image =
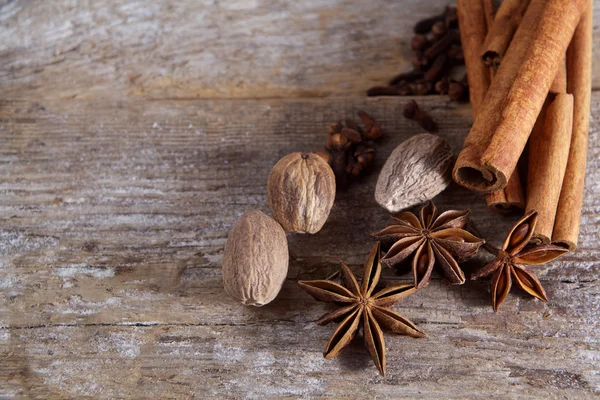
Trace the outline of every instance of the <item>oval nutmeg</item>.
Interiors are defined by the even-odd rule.
[[[268,178],[267,187],[268,202],[274,217],[286,231],[302,233],[316,233],[321,229],[328,217],[334,202],[336,189],[335,182],[335,176],[332,169],[324,159],[315,153],[303,153],[297,152],[288,155],[279,160],[272,170]]]
[[[385,163],[378,178],[375,191],[375,198],[378,204],[393,213],[400,211],[431,199],[448,187],[451,182],[451,171],[453,163],[453,155],[451,147],[446,140],[436,135],[426,133],[413,136],[396,147]]]
[[[225,248],[222,265],[224,288],[229,295],[246,305],[261,306],[270,302],[277,296],[287,276],[288,264],[288,246],[285,232],[277,222],[259,210],[251,210],[241,216],[229,234]]]

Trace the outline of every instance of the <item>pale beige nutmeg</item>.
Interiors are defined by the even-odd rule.
[[[259,210],[251,210],[241,216],[229,234],[225,248],[222,265],[224,288],[229,295],[246,305],[261,306],[271,302],[279,293],[287,275],[288,265],[288,246],[285,232],[277,222]]]
[[[304,153],[296,152],[283,157],[273,168],[269,176],[267,186],[268,201],[274,217],[283,227],[286,231],[302,233],[315,233],[319,231],[327,220],[335,198],[335,176],[330,166],[318,155],[314,153]]]
[[[384,165],[378,178],[375,191],[375,200],[383,207],[393,213],[416,205],[431,199],[448,187],[451,182],[451,171],[453,163],[453,155],[451,147],[446,140],[436,135],[426,133],[413,136],[396,147]]]

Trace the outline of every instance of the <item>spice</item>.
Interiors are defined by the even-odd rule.
[[[574,95],[574,106],[572,134],[567,165],[556,216],[552,239],[553,242],[566,246],[573,251],[577,246],[581,213],[586,162],[590,108],[591,86],[592,29],[592,19],[593,9],[591,1],[587,1],[587,8],[575,32],[567,54],[568,64],[567,68],[568,82],[568,92]]]
[[[549,244],[528,244],[535,231],[538,216],[536,212],[529,212],[513,226],[495,260],[489,263],[472,276],[473,280],[493,274],[491,282],[492,306],[495,312],[505,300],[511,288],[513,279],[518,286],[531,295],[547,303],[547,296],[540,282],[532,272],[525,268],[525,265],[540,265],[551,261],[568,252],[568,250],[560,246]]]
[[[262,306],[272,301],[280,291],[287,275],[288,265],[288,247],[285,233],[281,226],[271,218],[258,210],[253,210],[245,213],[241,216],[229,234],[225,247],[222,265],[222,273],[225,291],[231,296],[240,301],[245,305]]]
[[[525,208],[525,198],[523,193],[520,175],[518,169],[515,170],[509,179],[506,187],[501,190],[486,194],[486,203],[489,209],[503,213],[510,213],[522,210]]]
[[[416,205],[431,199],[448,187],[451,182],[451,171],[453,159],[452,149],[446,140],[436,135],[424,133],[425,134],[416,135],[403,142],[395,148],[384,165],[379,175],[375,191],[375,200],[383,207],[393,213]]]
[[[573,95],[564,93],[555,95],[553,100],[549,99],[547,109],[542,111],[534,128],[529,141],[529,158],[526,211],[538,211],[538,222],[533,238],[541,243],[549,243],[551,239],[559,198],[567,163],[573,123]]]
[[[459,264],[475,256],[484,241],[463,229],[468,224],[469,211],[447,211],[440,214],[433,202],[429,202],[419,210],[419,217],[410,212],[404,212],[393,218],[394,224],[371,236],[385,244],[391,244],[389,250],[382,259],[382,263],[389,267],[399,267],[403,261],[412,256],[412,270],[415,288],[424,288],[429,284],[434,265],[438,266],[446,279],[452,284],[464,284],[465,276]]]
[[[480,0],[457,0],[457,13],[461,38],[463,54],[467,71],[467,76],[469,87],[469,94],[474,120],[478,113],[490,83],[490,78],[488,70],[481,61],[480,56],[481,48],[485,37],[486,27],[485,11]]]
[[[504,0],[499,7],[492,24],[488,26],[488,32],[484,42],[481,55],[483,62],[487,65],[497,69],[517,29],[521,22],[529,4],[529,0]]]
[[[336,190],[335,177],[331,168],[320,156],[313,153],[304,153],[296,152],[283,157],[273,168],[268,178],[267,187],[268,203],[274,217],[287,232],[309,233],[313,234],[319,231],[326,221],[334,202]],[[334,146],[346,146],[345,142],[350,143],[345,136],[340,136]]]
[[[497,33],[491,33],[494,29],[504,34],[502,29],[506,11],[500,9],[508,7],[512,0],[504,1],[497,13],[495,18],[492,18],[493,8],[490,1],[483,1],[482,5],[476,1],[458,0],[459,21],[464,48],[463,52],[467,54],[466,64],[468,75],[468,80],[472,86],[469,90],[470,99],[474,121],[489,87],[491,78],[494,74],[494,70],[488,70],[479,57],[481,47],[486,48],[484,38],[491,40],[497,37]],[[516,168],[509,179],[505,188],[486,194],[487,207],[495,211],[506,212],[525,209],[525,200],[519,174]],[[484,151],[484,147],[472,146],[467,146],[465,141],[465,147],[460,156],[460,161],[465,167],[480,168],[479,159]],[[456,86],[454,94],[460,94]],[[512,39],[513,32],[507,36]],[[524,0],[525,4],[529,0]]]
[[[413,100],[409,101],[411,102],[405,104],[403,110],[403,114],[405,118],[414,120],[418,122],[424,129],[431,132],[437,130],[437,125],[431,116],[425,112],[420,109],[417,103]]]
[[[378,242],[372,248],[364,267],[363,277],[360,287],[356,278],[348,267],[342,262],[341,267],[341,284],[330,280],[300,281],[298,285],[317,300],[339,304],[340,308],[324,315],[317,321],[317,325],[324,325],[334,321],[341,321],[333,334],[324,351],[324,358],[334,358],[354,337],[362,324],[364,342],[376,365],[381,375],[385,376],[386,370],[386,351],[382,327],[395,333],[417,338],[426,337],[425,333],[405,317],[389,308],[400,300],[415,292],[414,286],[410,284],[401,284],[389,286],[374,293],[381,275],[380,248]]]
[[[414,30],[416,34],[411,41],[413,71],[402,73],[393,78],[387,86],[375,86],[366,91],[368,96],[389,96],[426,95],[434,93],[434,86],[440,79],[447,78],[451,73],[453,67],[464,65],[464,57],[460,43],[460,36],[457,29],[456,7],[447,7],[444,13],[416,23]],[[461,100],[468,96],[460,96]]]
[[[330,125],[328,132],[329,136],[325,148],[329,156],[321,155],[330,165],[334,173],[338,189],[344,189],[351,181],[364,175],[368,172],[374,161],[374,153],[373,142],[379,140],[383,135],[383,131],[381,125],[369,114],[362,110],[357,113],[362,122],[364,129],[351,119],[340,120]]]
[[[587,3],[583,0],[552,0],[544,1],[532,0],[522,22],[513,38],[514,46],[510,46],[489,89],[486,99],[465,142],[465,148],[459,157],[455,166],[453,176],[458,183],[474,191],[489,192],[504,188],[515,168],[548,92],[550,86],[582,13]]]

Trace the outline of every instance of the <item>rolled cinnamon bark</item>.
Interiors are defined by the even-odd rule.
[[[484,12],[484,15],[486,23],[486,32],[488,32],[494,21],[495,17],[494,4],[494,0],[481,0]]]
[[[545,99],[559,65],[587,3],[586,0],[532,0],[508,50],[488,91],[485,101],[465,142],[465,146],[458,158],[452,174],[456,182],[472,190],[488,193],[505,187],[510,176],[514,170]]]
[[[574,98],[573,128],[567,166],[559,201],[552,238],[553,242],[563,245],[571,250],[575,250],[577,246],[583,195],[590,111],[592,58],[592,19],[593,9],[592,0],[586,1],[587,8],[575,32],[567,54],[568,92],[573,94]]]
[[[523,192],[520,175],[517,168],[515,170],[509,179],[506,187],[501,190],[486,194],[486,203],[489,209],[503,213],[509,213],[517,211],[524,210],[525,206],[525,198]]]
[[[489,26],[487,35],[483,45],[482,59],[486,65],[498,68],[502,58],[504,56],[515,33],[522,20],[526,10],[529,4],[529,0],[503,0],[496,14],[492,25]]]
[[[560,195],[568,159],[573,120],[573,95],[564,93],[554,95],[549,95],[547,110],[541,112],[529,140],[529,155],[527,189],[527,199],[526,212],[534,210],[538,212],[538,219],[533,239],[541,243],[550,243]]]
[[[563,93],[567,93],[567,61],[565,56],[559,65],[559,68],[551,85],[549,92],[554,94]]]
[[[486,92],[490,84],[490,78],[488,70],[479,57],[481,49],[486,32],[486,21],[485,12],[481,0],[457,0],[457,12],[461,41],[465,63],[467,71],[467,77],[469,88],[469,95],[474,118],[477,116],[480,106],[483,101]]]

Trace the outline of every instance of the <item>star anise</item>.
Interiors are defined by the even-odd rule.
[[[381,275],[380,252],[380,247],[378,243],[373,246],[365,265],[361,286],[347,265],[341,263],[341,284],[328,280],[298,281],[301,287],[317,300],[339,304],[342,307],[320,317],[316,324],[323,325],[333,321],[341,322],[331,337],[324,351],[324,358],[331,358],[337,355],[345,346],[349,344],[362,324],[364,342],[375,363],[381,374],[385,376],[386,364],[385,358],[386,352],[383,334],[381,327],[398,334],[406,335],[418,338],[427,335],[409,320],[389,307],[416,290],[412,284],[400,284],[389,286],[373,294]]]
[[[387,245],[392,244],[389,250],[381,260],[384,265],[390,267],[397,267],[412,255],[412,270],[414,278],[414,284],[416,288],[424,288],[429,284],[434,265],[438,266],[442,271],[446,279],[452,284],[462,284],[466,281],[464,273],[458,264],[463,262],[475,256],[484,241],[463,229],[468,222],[470,211],[447,211],[440,214],[433,202],[429,202],[420,209],[419,217],[410,212],[404,212],[393,218],[396,223],[371,236]]]
[[[549,301],[540,282],[532,272],[526,269],[523,265],[539,265],[551,261],[568,252],[565,248],[551,244],[539,244],[529,243],[531,238],[534,233],[537,221],[537,212],[533,211],[528,213],[513,226],[495,260],[489,263],[471,277],[472,280],[492,274],[491,285],[492,305],[495,312],[506,298],[511,288],[513,279],[524,291],[545,302]]]

